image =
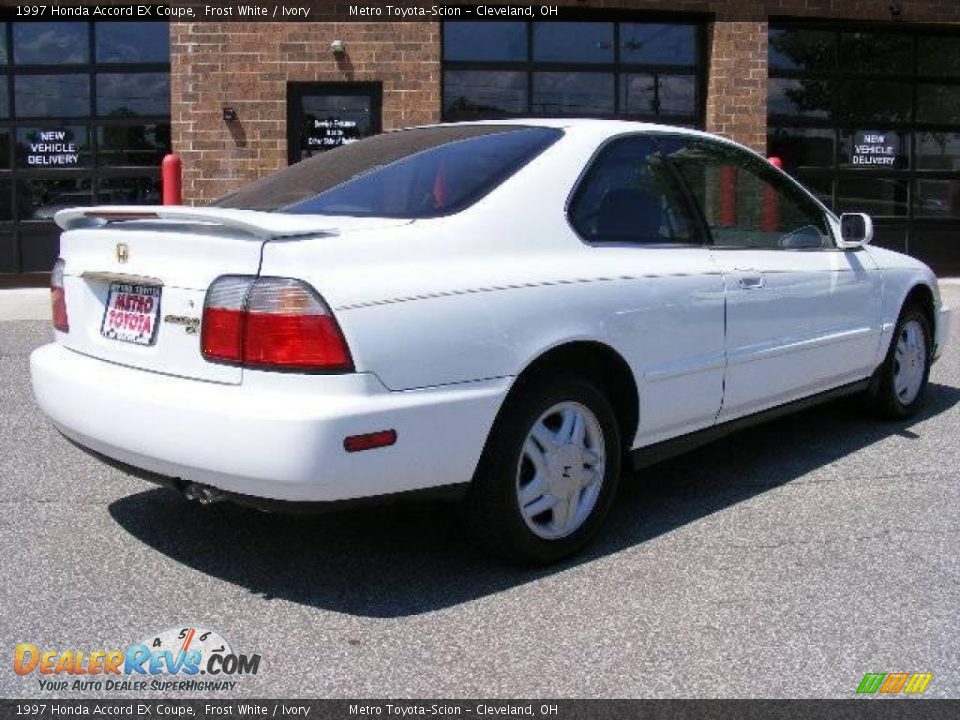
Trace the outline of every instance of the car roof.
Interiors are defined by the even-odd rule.
[[[665,133],[695,137],[701,137],[734,145],[752,152],[756,152],[736,142],[722,136],[683,126],[615,119],[583,118],[516,117],[507,119],[495,119],[431,124],[417,127],[430,127],[458,125],[492,125],[540,127],[556,128],[569,132],[588,134],[597,138],[610,137],[631,133]]]

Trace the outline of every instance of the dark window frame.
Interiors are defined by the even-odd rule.
[[[496,115],[497,119],[529,117],[558,117],[557,113],[533,113],[533,76],[539,72],[591,72],[613,75],[613,113],[591,113],[589,117],[629,119],[701,128],[705,126],[708,53],[708,26],[711,16],[693,13],[645,13],[641,16],[614,12],[595,14],[584,11],[583,22],[610,22],[613,26],[613,61],[608,63],[538,61],[534,59],[533,24],[539,21],[526,21],[527,58],[522,61],[445,61],[446,33],[444,28],[455,20],[441,22],[441,62],[440,85],[441,113],[443,121],[482,120],[483,116],[460,117],[450,115],[445,108],[446,86],[445,74],[447,70],[484,71],[512,71],[526,73],[526,109],[516,113],[507,112]],[[695,59],[693,64],[658,64],[621,62],[621,25],[643,22],[692,26],[695,33]],[[695,95],[694,112],[692,116],[642,113],[626,113],[621,111],[621,77],[630,74],[650,74],[657,78],[661,75],[685,75],[694,77]]]

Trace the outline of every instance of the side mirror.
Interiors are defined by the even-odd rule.
[[[855,249],[869,244],[873,237],[873,224],[870,216],[863,213],[845,213],[840,216],[841,232],[841,239],[840,248],[845,249]]]

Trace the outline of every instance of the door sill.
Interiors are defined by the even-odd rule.
[[[675,457],[741,430],[840,398],[866,391],[870,383],[870,377],[753,414],[738,418],[697,431],[633,450],[630,454],[631,464],[635,471]]]

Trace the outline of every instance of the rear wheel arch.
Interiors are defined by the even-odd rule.
[[[594,341],[572,341],[548,349],[531,361],[516,377],[502,407],[507,407],[512,396],[527,383],[533,379],[551,375],[576,375],[592,382],[606,395],[615,411],[625,451],[629,448],[637,431],[639,420],[639,389],[632,370],[622,355],[605,343]]]

